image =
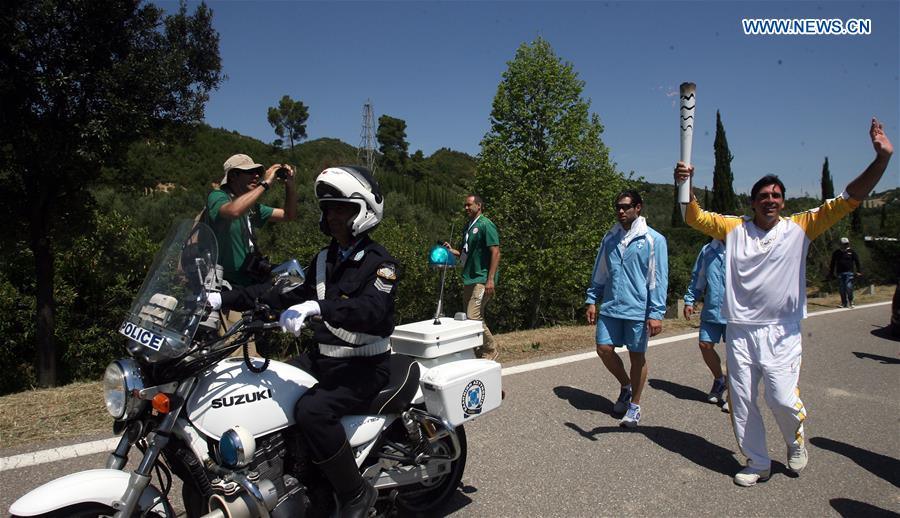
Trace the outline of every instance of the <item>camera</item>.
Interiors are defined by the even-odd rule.
[[[264,282],[270,279],[273,266],[269,261],[267,257],[256,251],[251,251],[245,258],[239,270],[256,282]]]
[[[285,180],[289,177],[290,171],[286,166],[283,165],[276,169],[275,174],[277,178],[281,180]]]

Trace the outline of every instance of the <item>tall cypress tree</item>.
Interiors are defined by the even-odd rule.
[[[853,232],[858,234],[862,232],[861,207],[859,207],[851,213],[851,221],[850,225]]]
[[[822,170],[821,183],[822,201],[834,198],[834,192],[833,181],[829,169],[828,157],[825,157],[825,159]]]
[[[677,189],[673,196],[673,205],[671,217],[671,226],[675,228],[683,226],[683,218],[681,214],[681,204],[678,202]]]
[[[715,164],[713,178],[713,196],[708,209],[723,214],[734,214],[738,209],[738,201],[733,189],[733,175],[730,164],[733,158],[729,150],[726,135],[719,111],[717,109],[716,133],[714,143]]]

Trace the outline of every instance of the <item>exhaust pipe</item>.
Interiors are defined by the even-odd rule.
[[[260,516],[257,510],[257,506],[252,496],[240,491],[237,495],[225,496],[215,494],[210,497],[209,502],[210,513],[206,514],[203,518],[257,518]]]
[[[268,480],[262,480],[255,485],[245,478],[236,476],[235,479],[245,490],[232,495],[213,494],[208,501],[210,512],[201,518],[269,518],[269,510],[273,509],[277,503],[278,498],[277,491],[273,483]]]

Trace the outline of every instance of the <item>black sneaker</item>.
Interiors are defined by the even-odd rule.
[[[715,379],[711,389],[707,397],[707,402],[715,404],[724,403],[724,393],[726,389],[726,385],[725,376],[720,379]]]
[[[631,402],[632,396],[632,389],[629,387],[622,387],[618,398],[613,407],[613,412],[617,414],[625,414],[628,409]]]

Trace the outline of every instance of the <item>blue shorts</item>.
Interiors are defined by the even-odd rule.
[[[625,346],[630,352],[643,353],[647,351],[648,339],[647,326],[646,321],[639,321],[622,319],[601,315],[599,315],[596,332],[596,344],[603,345]]]
[[[711,322],[701,321],[699,336],[699,341],[713,344],[717,344],[720,340],[724,342],[726,328],[726,324],[722,324]]]

